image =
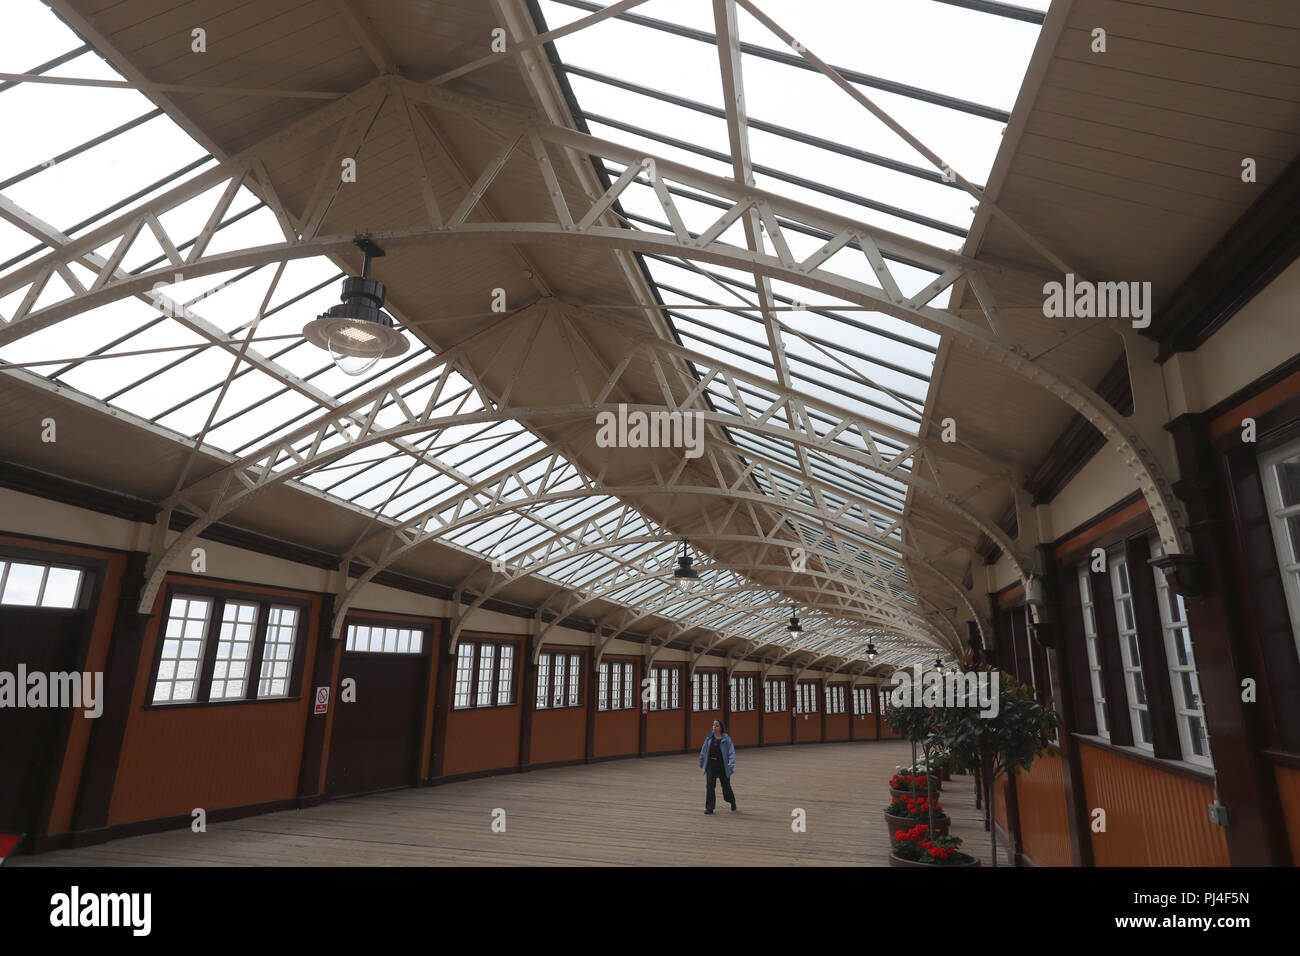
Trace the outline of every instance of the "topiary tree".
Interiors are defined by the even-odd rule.
[[[911,772],[915,775],[917,764],[917,744],[925,740],[933,731],[934,714],[930,708],[918,706],[897,706],[891,702],[885,708],[883,715],[886,723],[892,730],[911,743]],[[927,763],[927,780],[929,777],[929,768]]]
[[[937,709],[935,716],[937,733],[960,767],[979,773],[986,796],[992,842],[993,866],[997,865],[996,843],[995,784],[1000,777],[1030,768],[1036,758],[1043,755],[1059,722],[1058,714],[1037,702],[1032,687],[1021,683],[1008,673],[985,667],[977,669],[981,680],[997,681],[998,705],[996,713],[986,713],[976,706],[948,707]]]

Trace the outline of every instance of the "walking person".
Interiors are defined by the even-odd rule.
[[[700,765],[707,778],[706,805],[705,814],[713,814],[716,801],[715,794],[716,782],[721,781],[723,797],[730,805],[732,812],[737,811],[737,805],[729,780],[735,768],[735,749],[733,741],[726,733],[721,721],[714,719],[711,732],[704,742],[700,755]]]

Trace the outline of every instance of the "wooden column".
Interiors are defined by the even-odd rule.
[[[816,685],[818,695],[820,696],[820,742],[826,742],[826,728],[828,700],[828,686],[824,679]]]
[[[1269,669],[1296,665],[1295,646],[1263,646],[1265,628],[1254,626],[1259,598],[1242,601],[1250,586],[1241,576],[1258,559],[1262,567],[1276,567],[1271,539],[1258,524],[1248,540],[1239,524],[1248,513],[1262,510],[1261,489],[1253,448],[1235,448],[1221,470],[1205,418],[1192,414],[1181,416],[1165,427],[1174,435],[1182,478],[1174,489],[1187,506],[1194,555],[1200,560],[1197,576],[1201,596],[1187,598],[1188,618],[1220,797],[1228,810],[1227,842],[1232,865],[1287,866],[1292,862],[1273,769],[1259,751],[1268,744],[1262,706],[1242,701],[1242,679],[1255,678],[1263,698],[1272,676]],[[1269,424],[1260,416],[1260,432],[1264,433]],[[1233,484],[1223,482],[1226,471]]]
[[[1074,679],[1080,669],[1087,675],[1087,660],[1079,590],[1073,571],[1054,562],[1050,547],[1040,546],[1044,567],[1051,569],[1048,590],[1052,615],[1051,633],[1053,646],[1047,650],[1051,666],[1051,692],[1061,721],[1058,732],[1072,861],[1075,866],[1091,866],[1093,862],[1090,823],[1076,732],[1095,732],[1095,726],[1088,730],[1079,721],[1085,716],[1094,723],[1090,686],[1085,683],[1081,692],[1075,693],[1080,686]]]
[[[522,677],[520,689],[521,698],[520,703],[521,710],[520,731],[519,765],[522,770],[531,762],[531,733],[536,706],[537,694],[538,666],[533,652],[532,643],[535,638],[523,640],[522,647],[524,656]]]
[[[433,750],[431,762],[431,779],[443,776],[444,770],[447,732],[450,712],[453,704],[452,693],[456,667],[456,658],[449,651],[451,640],[451,620],[443,617],[440,621],[439,634],[435,653],[440,654],[437,672],[433,734]]]
[[[595,723],[597,711],[598,671],[595,648],[589,648],[587,654],[586,705],[585,742],[585,762],[590,763],[594,757],[594,741]]]

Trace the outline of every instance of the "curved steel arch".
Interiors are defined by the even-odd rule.
[[[461,615],[461,621],[472,611],[481,606],[503,588],[518,579],[537,572],[550,565],[567,561],[578,555],[600,550],[608,546],[608,542],[599,542],[567,550],[561,554],[551,556],[530,565],[527,571],[508,578],[477,597],[468,610]],[[679,539],[675,536],[665,534],[632,537],[620,540],[620,544],[662,543],[675,544]],[[764,544],[772,544],[770,539],[757,536],[714,534],[711,539],[725,541]],[[964,592],[949,577],[944,579],[952,584],[976,621],[981,633],[985,633],[986,623]],[[458,638],[459,628],[453,626],[452,645]]]
[[[580,233],[552,223],[466,223],[452,228],[395,230],[374,234],[374,240],[391,249],[450,241],[482,241],[504,243],[535,241],[588,244],[631,251],[657,251],[740,270],[749,270],[866,305],[939,334],[946,332],[960,336],[966,346],[1055,394],[1094,425],[1124,457],[1149,504],[1167,553],[1185,553],[1182,530],[1172,518],[1182,512],[1154,456],[1118,412],[1086,384],[1028,354],[1028,350],[981,330],[972,323],[928,306],[891,301],[884,292],[859,281],[811,268],[804,272],[774,256],[713,243],[703,247],[669,236],[595,225]],[[0,329],[0,345],[82,312],[152,288],[155,283],[169,281],[176,266],[168,266],[113,281],[14,319]],[[352,237],[338,236],[272,244],[204,257],[184,264],[187,279],[284,260],[349,253],[353,246]],[[931,297],[967,273],[952,268],[926,291]],[[12,275],[0,285],[0,295],[19,287]]]

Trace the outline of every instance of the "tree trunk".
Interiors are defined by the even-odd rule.
[[[985,783],[985,789],[991,841],[992,866],[996,867],[998,864],[997,860],[996,819],[995,810],[996,800],[994,772],[992,759],[984,755],[982,759],[982,767]]]

